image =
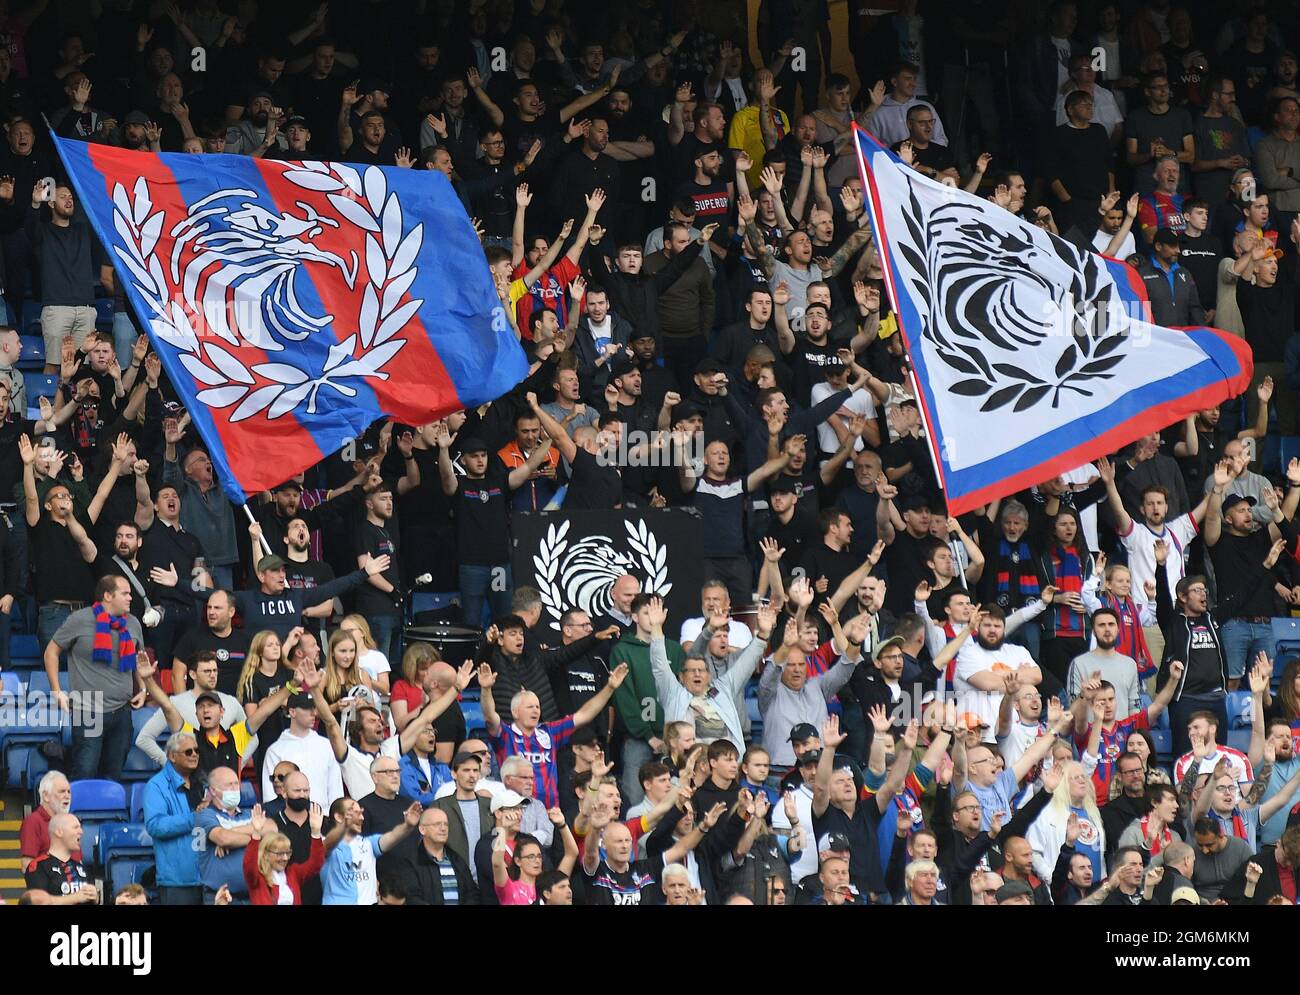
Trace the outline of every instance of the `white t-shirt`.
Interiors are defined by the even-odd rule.
[[[506,790],[502,782],[489,779],[480,779],[475,788],[476,792],[487,791],[492,798]],[[454,780],[444,783],[435,793],[435,800],[455,794],[456,786]]]
[[[798,857],[790,866],[792,879],[796,884],[808,875],[817,873],[818,865],[818,855],[816,843],[809,838],[812,832],[813,820],[812,806],[813,794],[812,789],[804,783],[794,793],[800,823],[805,835],[805,845]],[[771,810],[772,829],[790,830],[790,823],[785,813],[784,804],[775,804]]]
[[[369,649],[358,660],[358,664],[372,679],[391,671],[390,663],[384,654],[376,649]]]
[[[1131,595],[1137,605],[1149,602],[1145,589],[1145,581],[1155,581],[1155,560],[1154,543],[1162,538],[1170,548],[1166,564],[1167,579],[1171,597],[1177,584],[1185,575],[1185,559],[1187,547],[1197,534],[1198,526],[1189,513],[1164,524],[1160,532],[1152,530],[1145,520],[1133,519],[1128,532],[1120,535],[1121,542],[1127,551],[1132,581]]]
[[[1125,259],[1136,253],[1136,244],[1131,230],[1121,245],[1119,251],[1111,258]],[[1100,229],[1093,238],[1093,244],[1096,251],[1104,254],[1111,241],[1113,236]]]
[[[848,418],[858,414],[872,419],[876,417],[873,398],[865,388],[853,392],[837,413],[849,412]],[[819,446],[823,454],[832,455],[839,450],[840,442],[829,422],[822,422],[817,428]],[[814,406],[837,392],[829,383],[823,382],[813,386],[811,393],[811,402]],[[860,436],[855,443],[854,452],[861,451],[865,443]]]
[[[335,801],[343,796],[343,783],[339,764],[335,758],[333,748],[327,738],[314,732],[301,736],[294,735],[291,729],[286,729],[267,752],[263,767],[263,798],[274,798],[275,794],[270,779],[271,774],[277,764],[285,760],[293,762],[309,780],[311,801],[326,809]]]
[[[1027,649],[1016,644],[1005,642],[996,650],[985,649],[972,636],[958,652],[954,686],[959,712],[975,713],[987,726],[983,734],[983,742],[995,744],[997,719],[1003,695],[1002,691],[985,692],[974,687],[967,681],[972,675],[991,670],[999,674],[1016,670],[1023,666],[1037,666]]]
[[[1092,123],[1102,125],[1106,130],[1108,135],[1114,134],[1115,128],[1123,123],[1124,115],[1120,110],[1114,96],[1104,87],[1095,85],[1091,94],[1094,105]],[[1056,124],[1059,126],[1067,123],[1067,116],[1065,110],[1065,101],[1069,94],[1065,93],[1058,96],[1056,103]]]
[[[342,778],[349,797],[358,800],[374,791],[374,783],[370,770],[370,766],[375,758],[349,744],[348,755],[342,765]],[[399,740],[397,736],[391,736],[380,744],[380,755],[396,759],[400,758]]]
[[[1213,754],[1200,762],[1198,772],[1212,772],[1220,760],[1224,759],[1236,778],[1239,785],[1244,789],[1254,780],[1253,768],[1248,757],[1234,748],[1220,745]],[[1193,752],[1188,752],[1177,760],[1174,770],[1174,783],[1176,787],[1182,783],[1190,766],[1197,762]]]
[[[1040,722],[1028,726],[1014,716],[1008,734],[998,739],[999,749],[1004,759],[1006,767],[1010,768],[1039,737],[1045,734],[1045,725]]]

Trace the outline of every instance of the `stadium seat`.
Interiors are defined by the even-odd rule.
[[[1278,617],[1271,620],[1272,633],[1274,642],[1274,678],[1280,676],[1281,668],[1276,661],[1284,655],[1300,651],[1300,618]]]
[[[1280,469],[1283,474],[1291,458],[1300,458],[1300,436],[1282,436],[1279,441],[1279,459]]]
[[[42,305],[40,301],[26,300],[23,305],[20,333],[24,335],[42,337],[41,315]]]
[[[82,845],[83,854],[96,854],[100,828],[105,824],[125,823],[129,816],[126,791],[119,782],[100,779],[85,779],[71,782],[71,812],[80,818],[84,834]]]
[[[30,662],[36,666],[40,666],[42,657],[42,651],[37,638],[34,634],[24,633],[16,633],[10,635],[10,649],[11,667],[21,667],[23,663]]]
[[[20,337],[21,349],[18,364],[19,369],[40,371],[44,367],[45,354],[43,338],[39,335],[24,335]]]
[[[98,848],[95,858],[100,866],[105,868],[106,872],[114,859],[126,857],[153,858],[153,842],[142,822],[106,824],[99,835]]]
[[[1243,753],[1247,753],[1250,745],[1253,714],[1253,701],[1250,691],[1228,692],[1226,705],[1228,718],[1227,745]]]
[[[56,394],[58,383],[58,376],[54,374],[46,374],[27,370],[24,375],[29,401],[34,404],[37,398],[42,396],[51,398]]]
[[[152,778],[159,770],[158,764],[134,743],[135,739],[148,721],[159,710],[155,707],[145,707],[132,711],[132,742],[121,775],[123,782],[142,782]],[[169,733],[164,729],[164,734],[158,738],[159,745],[166,743]]]
[[[241,781],[240,786],[240,791],[241,795],[239,805],[241,810],[247,809],[251,810],[253,806],[259,803],[257,789],[251,781]]]
[[[129,793],[129,818],[132,823],[143,823],[143,812],[144,796],[146,785],[143,781],[130,784]]]
[[[26,781],[26,757],[14,753],[20,748],[40,748],[44,743],[61,740],[65,725],[70,736],[71,729],[70,716],[56,712],[47,675],[42,671],[31,672],[21,709],[15,708],[10,720],[0,724],[0,765],[6,769],[6,784],[20,788],[32,786]],[[61,686],[66,686],[66,675],[62,676]]]
[[[1266,476],[1276,476],[1286,464],[1282,453],[1280,437],[1271,432],[1260,441],[1257,453],[1257,463],[1259,467],[1259,472]]]
[[[102,331],[108,331],[112,329],[114,310],[114,301],[112,297],[95,298],[94,305],[96,312],[96,329]]]
[[[23,687],[23,683],[16,672],[7,671],[0,674],[0,699],[5,699],[18,696],[22,693]]]

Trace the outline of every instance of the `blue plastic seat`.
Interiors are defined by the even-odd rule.
[[[148,721],[158,710],[155,706],[132,710],[132,742],[122,772],[122,780],[129,782],[146,781],[154,776],[160,768],[153,759],[135,744],[135,739]],[[160,745],[165,743],[170,734],[165,728],[164,733],[157,739]]]
[[[107,824],[125,823],[129,816],[126,791],[119,782],[101,779],[85,779],[71,782],[71,813],[77,815],[81,822],[83,833],[82,849],[84,854],[98,854],[97,843],[101,828]]]
[[[34,634],[24,633],[16,633],[10,635],[10,648],[11,666],[20,666],[22,662],[31,661],[39,665],[42,658],[42,649],[39,644],[38,639]]]
[[[16,697],[22,694],[23,687],[23,683],[16,672],[7,671],[0,674],[0,698]]]
[[[251,781],[240,781],[240,791],[241,795],[239,805],[241,810],[247,809],[251,810],[253,806],[259,803],[257,791],[254,785]]]
[[[111,330],[114,318],[114,298],[95,298],[94,305],[96,312],[96,330],[106,331]]]
[[[1274,676],[1279,676],[1282,668],[1278,661],[1284,655],[1300,651],[1300,618],[1281,617],[1271,619],[1272,634],[1274,642]]]
[[[45,357],[44,339],[39,335],[24,335],[20,337],[21,350],[18,363],[19,369],[34,369],[39,370],[43,368]]]
[[[101,866],[107,870],[114,859],[121,857],[140,857],[153,858],[153,841],[141,821],[130,823],[118,823],[104,826],[100,834],[96,858]]]
[[[58,378],[56,374],[45,374],[41,372],[27,371],[23,374],[29,400],[33,404],[38,397],[43,397],[53,398],[57,392]]]
[[[129,818],[132,823],[143,823],[144,819],[143,814],[144,796],[146,785],[143,781],[130,784],[129,793]]]
[[[1249,730],[1253,723],[1253,699],[1250,691],[1239,691],[1228,692],[1226,703],[1229,730]]]
[[[28,300],[23,303],[21,322],[21,334],[41,336],[42,332],[41,317],[42,305],[40,301]]]

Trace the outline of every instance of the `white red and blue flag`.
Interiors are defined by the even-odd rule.
[[[949,513],[959,514],[1053,477],[1245,391],[1253,371],[1251,351],[1241,338],[1208,327],[1169,329],[1152,324],[1144,284],[1130,265],[1080,249],[986,200],[920,175],[867,133],[855,128],[860,167],[885,281],[909,353]]]
[[[225,492],[237,503],[320,461],[385,415],[420,425],[460,408],[476,406],[509,391],[527,372],[527,362],[500,304],[475,231],[447,180],[438,172],[327,162],[300,163],[221,155],[149,154],[55,139],[79,200],[112,259],[118,280],[208,448]]]

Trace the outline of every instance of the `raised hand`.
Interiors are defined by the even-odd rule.
[[[876,733],[881,734],[889,732],[891,728],[891,722],[889,714],[883,705],[879,704],[873,706],[868,715],[871,722]]]
[[[1065,841],[1067,846],[1073,846],[1080,834],[1080,829],[1079,820],[1076,814],[1072,812],[1067,817]]]
[[[480,664],[478,671],[478,682],[481,689],[485,691],[491,689],[496,682],[497,678],[496,674],[488,664],[485,662]]]
[[[847,739],[847,734],[840,732],[839,717],[831,714],[823,724],[822,737],[823,745],[828,748],[836,748]],[[888,731],[888,722],[886,716],[886,727],[884,731]],[[882,706],[876,706],[880,711],[884,711]],[[874,709],[872,718],[874,719]]]
[[[602,209],[606,201],[606,194],[603,189],[597,188],[590,194],[585,196],[584,199],[589,213],[596,214]]]
[[[786,552],[784,548],[780,547],[775,539],[769,537],[761,540],[760,544],[764,557],[767,562],[779,562]]]

